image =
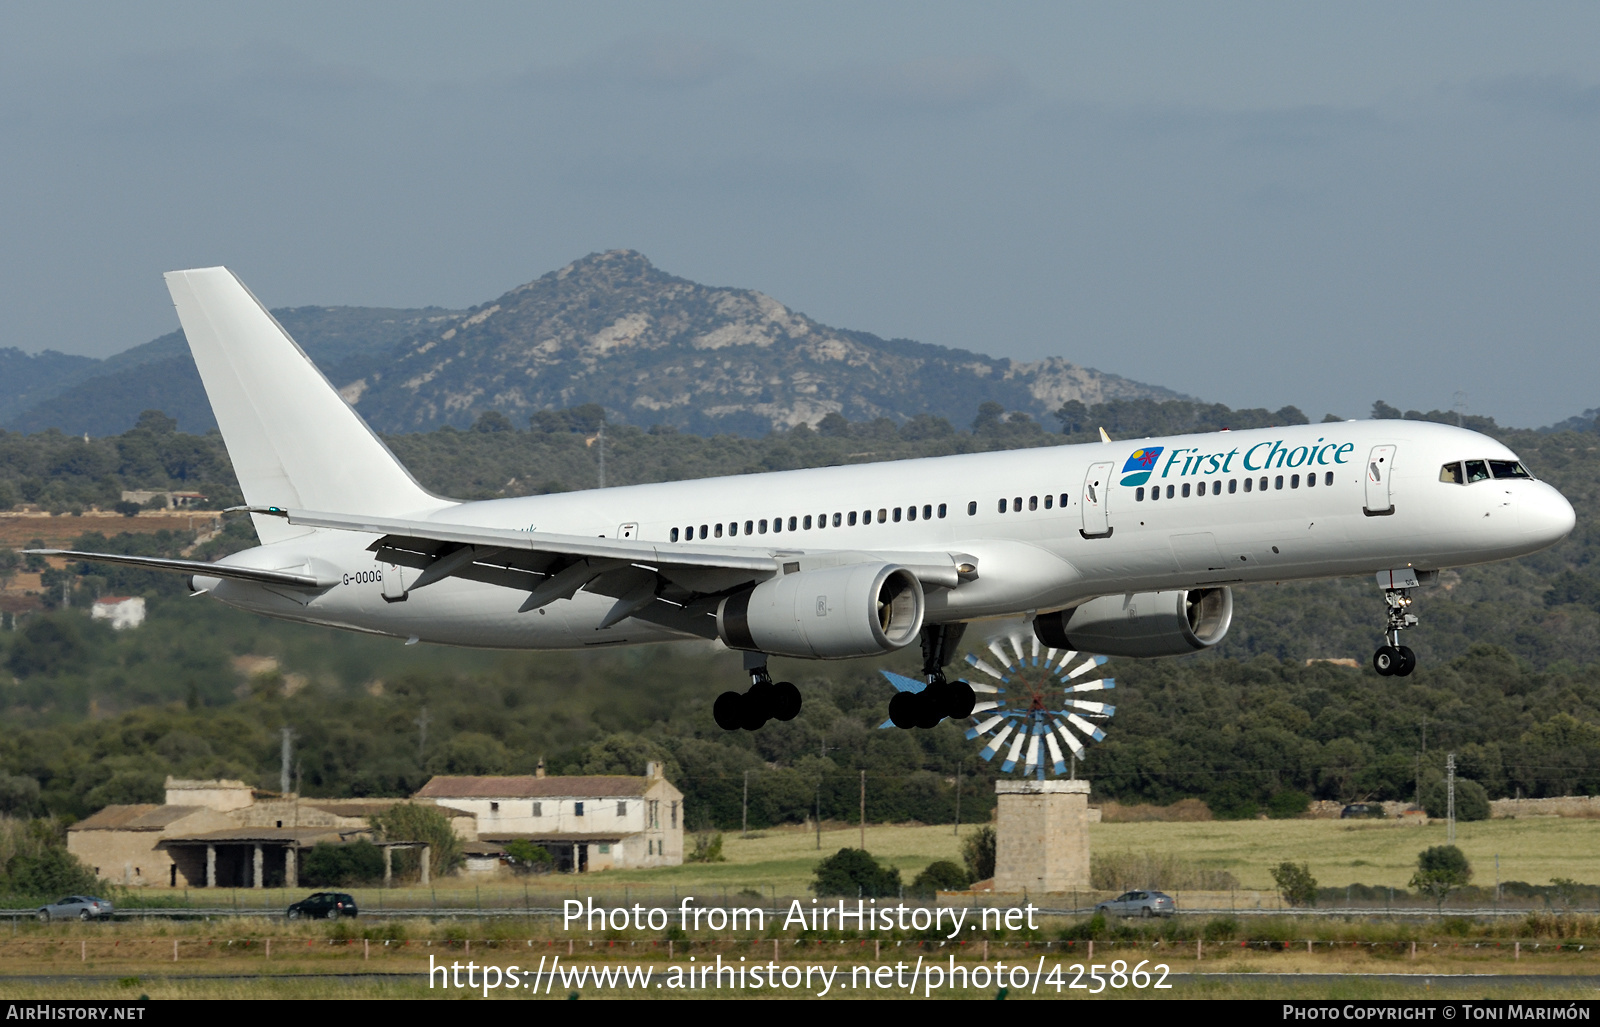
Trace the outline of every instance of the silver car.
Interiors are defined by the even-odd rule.
[[[1148,889],[1127,892],[1113,900],[1099,904],[1096,908],[1097,913],[1105,915],[1152,917],[1157,916],[1169,917],[1175,914],[1176,906],[1173,898],[1158,890]]]
[[[77,919],[85,921],[93,919],[109,919],[114,911],[111,901],[87,896],[67,896],[39,908],[36,915],[40,921],[47,922],[57,919]]]

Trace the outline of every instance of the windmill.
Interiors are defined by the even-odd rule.
[[[1085,741],[1100,741],[1106,736],[1098,725],[1115,714],[1115,706],[1086,698],[1093,693],[1115,688],[1114,677],[1085,678],[1109,661],[1107,657],[1042,647],[1038,639],[1017,633],[992,639],[987,647],[998,662],[998,667],[974,654],[967,654],[966,663],[998,684],[970,683],[980,700],[972,707],[967,739],[985,738],[986,744],[979,754],[988,761],[1004,752],[1001,769],[1008,773],[1018,768],[1042,780],[1048,772],[1057,776],[1068,774],[1067,753],[1080,760],[1085,754]],[[921,693],[926,684],[888,671],[881,671],[900,693]],[[880,726],[893,727],[892,718]]]

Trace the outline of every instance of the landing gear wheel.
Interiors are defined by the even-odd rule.
[[[1405,677],[1410,675],[1416,667],[1417,661],[1415,653],[1408,646],[1396,646],[1400,659],[1393,672],[1395,676]]]
[[[969,682],[958,680],[947,684],[946,703],[945,708],[947,717],[953,720],[960,720],[970,717],[976,704],[976,695]]]
[[[944,719],[945,714],[943,701],[944,696],[938,692],[934,692],[930,689],[916,695],[915,726],[922,729],[931,729],[935,727]]]
[[[715,701],[713,708],[713,716],[718,726],[726,731],[736,730],[743,726],[743,717],[744,697],[740,692],[728,691],[721,694]]]
[[[917,694],[909,692],[897,692],[890,700],[888,708],[889,717],[894,726],[901,729],[909,729],[916,726],[918,709]]]
[[[742,713],[741,726],[748,731],[759,730],[774,714],[774,695],[777,687],[769,681],[762,681],[754,684],[742,697]]]
[[[1375,652],[1373,659],[1373,667],[1380,676],[1391,676],[1396,674],[1403,661],[1403,656],[1398,648],[1388,645],[1384,645]]]
[[[774,684],[773,692],[773,718],[783,722],[792,721],[802,708],[802,698],[798,689],[793,683],[785,681]]]

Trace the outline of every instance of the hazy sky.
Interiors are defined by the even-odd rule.
[[[168,268],[227,263],[269,304],[474,305],[596,249],[637,248],[665,270],[706,283],[756,288],[825,323],[1027,359],[1049,354],[1236,406],[1297,404],[1313,415],[1365,416],[1373,399],[1424,409],[1457,404],[1512,424],[1543,425],[1600,404],[1600,4],[1587,4],[725,3],[20,3],[0,5],[0,345],[107,355],[177,327],[159,274]]]

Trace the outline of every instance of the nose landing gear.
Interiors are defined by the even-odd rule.
[[[1385,635],[1387,642],[1376,651],[1373,658],[1373,667],[1380,676],[1409,676],[1416,667],[1417,659],[1415,653],[1408,647],[1400,644],[1400,632],[1419,623],[1418,617],[1408,611],[1413,601],[1410,595],[1410,587],[1387,587],[1383,589],[1387,606]],[[1393,583],[1396,576],[1384,571],[1379,576],[1381,584],[1385,578]],[[1411,583],[1417,582],[1414,576]]]
[[[713,717],[720,728],[730,731],[741,729],[753,731],[765,725],[768,720],[790,721],[801,711],[802,698],[797,687],[791,682],[773,682],[767,667],[766,654],[745,652],[745,668],[752,678],[751,686],[743,693],[728,691],[721,694],[713,705]]]

